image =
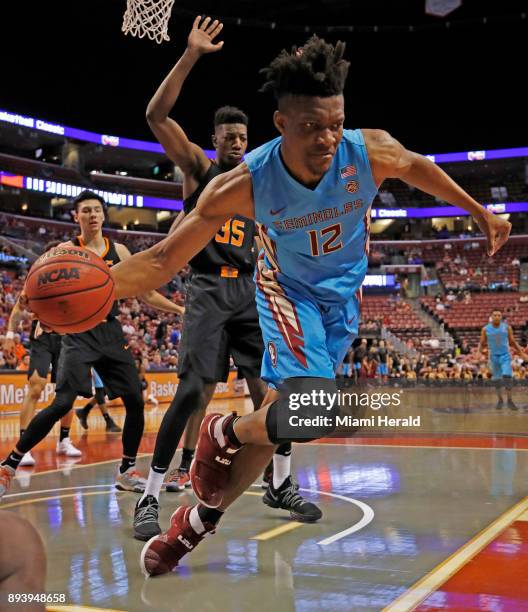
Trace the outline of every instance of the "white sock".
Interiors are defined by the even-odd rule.
[[[199,535],[205,532],[205,528],[201,519],[198,512],[198,506],[194,506],[191,510],[189,516],[189,521],[194,531]]]
[[[151,468],[149,471],[148,479],[146,485],[144,493],[141,498],[139,504],[145,499],[147,495],[152,495],[158,500],[161,489],[165,476],[165,472],[161,473],[155,471]]]
[[[273,454],[273,488],[276,490],[283,484],[286,479],[291,473],[291,454],[286,456],[277,454]]]

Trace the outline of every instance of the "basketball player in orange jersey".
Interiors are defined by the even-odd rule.
[[[39,322],[35,319],[32,323],[30,338],[30,361],[28,371],[28,390],[25,396],[20,413],[20,436],[24,432],[35,413],[37,404],[47,382],[47,378],[51,367],[51,382],[56,383],[57,368],[61,345],[61,336],[54,332],[43,330]],[[60,438],[56,448],[56,453],[68,457],[79,457],[83,454],[74,446],[69,437],[69,433],[74,412],[71,411],[61,418]],[[15,333],[24,317],[25,312],[23,295],[20,294],[11,312],[7,327],[6,337],[3,348],[6,353],[13,349]],[[23,458],[19,466],[35,466],[35,459],[29,451]],[[45,252],[58,245],[61,241],[50,241],[44,248]]]
[[[135,510],[134,537],[147,540],[161,532],[158,522],[159,510],[159,495],[164,478],[187,423],[190,418],[184,442],[181,465],[174,478],[166,484],[167,491],[182,490],[189,479],[189,470],[196,439],[192,439],[193,429],[197,435],[196,418],[202,416],[218,382],[227,380],[230,352],[241,375],[246,378],[255,410],[261,406],[267,388],[259,377],[264,349],[256,308],[253,277],[255,265],[254,249],[255,225],[252,220],[234,215],[190,262],[192,272],[187,284],[186,309],[180,345],[179,370],[180,380],[176,394],[162,421],[157,437],[146,489]],[[181,126],[169,116],[188,74],[202,55],[219,51],[223,45],[212,42],[222,28],[222,23],[199,17],[194,21],[185,52],[158,89],[148,106],[147,117],[150,126],[169,158],[183,170],[184,209],[171,228],[172,233],[196,205],[199,197],[210,181],[242,163],[247,146],[247,116],[241,110],[229,106],[220,108],[215,112],[213,143],[216,150],[216,160],[211,162],[200,147],[190,141]],[[313,522],[321,518],[321,511],[314,504],[303,499],[291,477],[291,443],[279,446],[273,458],[274,469],[263,502],[270,506],[288,510],[293,520]]]
[[[0,497],[4,494],[23,456],[47,435],[57,421],[71,410],[77,396],[92,397],[91,367],[96,368],[111,399],[121,396],[126,410],[125,420],[122,434],[123,456],[116,478],[116,489],[143,492],[146,480],[135,470],[135,462],[144,427],[144,404],[139,376],[134,360],[127,347],[118,317],[119,311],[116,301],[105,321],[85,333],[63,335],[58,369],[55,399],[52,404],[35,416],[6,460],[0,466]],[[84,191],[75,200],[75,220],[79,223],[80,235],[65,245],[81,246],[101,256],[110,267],[132,256],[126,246],[103,236],[102,229],[105,218],[105,201],[94,192]],[[141,295],[142,299],[151,306],[166,312],[182,314],[183,309],[154,290]]]

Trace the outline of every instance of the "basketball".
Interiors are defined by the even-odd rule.
[[[43,325],[52,329],[58,333],[79,333],[89,330],[105,319],[114,301],[114,282],[107,265],[100,257],[88,250],[73,246],[71,247],[57,247],[43,254],[32,267],[27,278],[25,290],[29,307]]]

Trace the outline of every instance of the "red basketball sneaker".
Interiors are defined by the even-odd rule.
[[[236,417],[232,415],[223,416],[217,413],[206,415],[201,425],[194,459],[190,469],[191,484],[195,495],[202,504],[211,508],[218,508],[223,500],[223,494],[227,484],[233,456],[240,449],[234,447],[227,439],[224,433],[229,422]]]
[[[205,536],[215,531],[215,526],[210,523],[201,521],[197,513],[191,518],[192,507],[186,506],[180,506],[171,517],[169,530],[150,539],[143,547],[140,558],[140,566],[145,577],[159,575],[171,572],[185,555],[190,552],[203,540]]]

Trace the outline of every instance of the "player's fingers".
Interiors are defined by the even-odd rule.
[[[219,23],[216,27],[211,33],[210,35],[211,39],[214,39],[219,33],[223,28],[223,24],[221,23]]]
[[[224,41],[220,41],[220,42],[214,45],[213,44],[213,48],[216,50],[220,50],[223,47],[224,43]]]
[[[201,30],[204,31],[206,30],[209,23],[210,23],[211,19],[210,17],[205,17],[200,27]]]
[[[198,15],[195,19],[193,23],[192,29],[198,29],[200,22],[202,18],[201,15]]]
[[[213,31],[214,31],[217,26],[219,22],[215,19],[208,27],[206,31],[208,35],[209,34],[211,36]]]

